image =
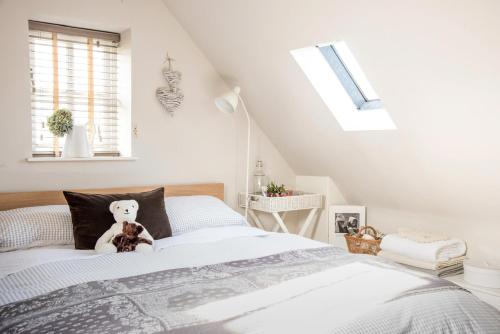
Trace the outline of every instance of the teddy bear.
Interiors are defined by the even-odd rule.
[[[153,251],[153,247],[154,239],[144,227],[139,223],[135,221],[139,207],[138,201],[133,200],[122,200],[115,201],[110,204],[109,208],[116,222],[98,239],[95,246],[95,250],[99,253],[113,253],[127,251],[148,252]]]
[[[133,223],[129,223],[125,221],[123,223],[123,233],[116,235],[112,240],[113,245],[115,245],[117,249],[117,252],[126,252],[135,251],[136,247],[141,243],[145,243],[151,245],[153,243],[149,240],[138,236],[144,231],[144,226]]]

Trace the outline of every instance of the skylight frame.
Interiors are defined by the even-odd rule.
[[[372,109],[360,111],[336,74],[318,47],[346,42],[331,42],[289,51],[324,102],[334,115],[344,131],[390,130],[397,129],[391,118],[381,103]],[[360,67],[358,63],[359,70],[369,84]],[[373,89],[372,90],[373,94],[378,97]]]
[[[373,88],[355,58],[345,42],[341,41],[323,45],[316,45],[329,64],[332,70],[334,71],[356,106],[358,110],[366,110],[382,108],[382,102],[378,95]]]

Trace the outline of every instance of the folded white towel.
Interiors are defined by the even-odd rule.
[[[459,239],[452,239],[426,243],[421,243],[408,239],[402,237],[397,234],[390,234],[385,236],[382,240],[380,247],[382,250],[397,253],[406,257],[418,260],[432,262],[447,261],[454,258],[465,255],[466,251],[466,246],[465,242]]]
[[[419,268],[430,270],[440,270],[452,266],[463,263],[466,257],[464,256],[453,258],[447,261],[434,261],[432,262],[413,259],[399,254],[391,251],[382,250],[376,255],[390,260],[395,262]]]
[[[435,270],[424,269],[404,264],[401,265],[405,266],[409,269],[414,270],[432,275],[438,277],[446,277],[458,275],[463,273],[464,271],[463,262],[458,264],[446,267],[441,269]]]
[[[444,235],[432,233],[430,233],[409,228],[399,228],[398,231],[399,236],[400,236],[404,238],[412,240],[417,242],[426,243],[438,241],[449,240],[450,238]]]

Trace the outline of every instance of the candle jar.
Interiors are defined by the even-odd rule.
[[[265,187],[266,189],[268,183],[268,179],[264,172],[262,160],[258,160],[256,166],[254,173],[253,192],[256,194],[260,194],[265,195]]]

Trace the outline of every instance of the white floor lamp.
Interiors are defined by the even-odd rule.
[[[250,118],[244,102],[240,95],[240,87],[236,86],[231,91],[227,92],[220,96],[215,99],[215,104],[219,110],[229,113],[233,113],[237,110],[238,102],[240,100],[244,111],[247,118],[247,146],[246,169],[246,177],[245,200],[245,219],[248,219],[248,212],[249,182],[249,178],[250,140],[251,131],[250,128]]]

